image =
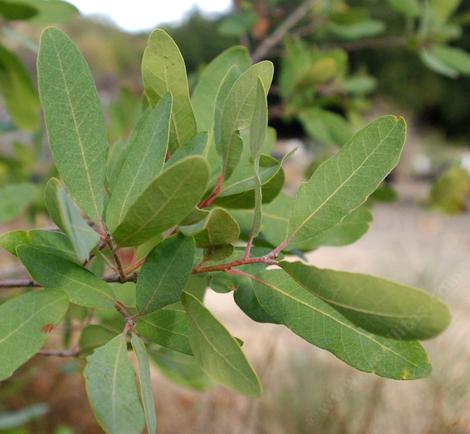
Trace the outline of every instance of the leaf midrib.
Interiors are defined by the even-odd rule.
[[[370,335],[362,331],[358,328],[353,327],[350,325],[341,321],[333,316],[297,298],[277,287],[267,282],[262,279],[255,276],[251,276],[252,280],[254,280],[275,291],[312,310],[322,315],[327,317],[342,326],[362,336],[366,339],[376,344],[381,348],[383,352],[389,352],[393,354],[397,357],[411,364],[417,368],[418,366],[413,361],[409,360],[389,347],[383,344],[375,339]]]
[[[60,52],[57,47],[56,42],[54,37],[51,38],[59,65],[59,70],[63,81],[68,103],[72,117],[73,122],[74,126],[75,132],[77,136],[79,146],[80,154],[85,170],[86,177],[89,190],[91,194],[93,205],[95,209],[97,219],[100,218],[100,214],[96,198],[95,192],[93,188],[90,174],[88,168],[87,161],[85,157],[84,151],[84,147],[81,136],[79,130],[74,107],[72,104],[70,92],[68,86],[66,79],[64,70],[62,60],[60,56]]]
[[[353,176],[355,176],[358,171],[362,169],[369,159],[376,153],[377,149],[383,145],[383,144],[388,138],[399,124],[399,121],[397,121],[387,134],[379,141],[377,145],[367,156],[356,169],[354,169],[351,173],[330,195],[313,211],[306,217],[303,221],[288,237],[288,241],[292,240],[297,234],[313,216],[323,208],[327,203],[333,197],[343,188],[346,183],[350,181]]]

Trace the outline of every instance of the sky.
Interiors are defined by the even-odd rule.
[[[120,0],[116,1],[108,0],[67,0],[73,4],[85,15],[91,14],[98,15],[105,17],[127,31],[134,32],[142,30],[148,30],[162,23],[177,22],[184,18],[186,14],[196,7],[203,12],[207,14],[216,14],[228,10],[232,3],[232,0],[132,0]]]

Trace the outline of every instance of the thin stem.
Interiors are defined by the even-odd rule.
[[[126,281],[126,273],[125,273],[117,251],[118,250],[115,246],[113,241],[111,235],[108,233],[106,237],[106,242],[108,245],[110,249],[114,259],[120,279],[121,283]]]
[[[399,36],[387,36],[387,37],[371,39],[367,39],[354,42],[349,42],[334,44],[331,45],[332,48],[341,48],[347,51],[354,51],[362,49],[375,48],[380,48],[401,47],[407,45],[407,38]]]
[[[275,30],[271,35],[264,39],[263,43],[258,46],[252,57],[253,61],[256,62],[265,57],[273,47],[275,47],[292,28],[301,21],[311,8],[313,0],[307,0],[299,5]]]
[[[60,350],[56,349],[47,350],[47,349],[39,351],[37,354],[42,356],[57,357],[75,357],[79,356],[81,352],[79,348],[75,348],[77,349],[64,350]]]
[[[142,258],[133,264],[128,267],[125,271],[126,274],[128,274],[132,273],[142,266],[144,263],[146,259],[146,257]]]
[[[245,258],[211,266],[203,267],[199,266],[193,269],[193,274],[206,273],[220,271],[226,271],[230,270],[235,267],[257,263],[263,263],[267,265],[273,265],[277,262],[266,256],[262,257],[252,258]]]
[[[201,202],[198,206],[200,208],[205,208],[210,206],[216,199],[222,190],[222,184],[223,186],[224,177],[222,173],[217,179],[216,185],[215,186],[213,190],[208,197]]]

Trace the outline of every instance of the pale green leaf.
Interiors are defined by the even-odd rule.
[[[217,149],[223,160],[223,165],[222,170],[224,178],[228,179],[239,162],[242,149],[242,143],[239,137],[239,131],[249,127],[253,114],[258,78],[262,81],[266,93],[269,90],[273,75],[273,66],[271,62],[267,61],[263,61],[252,66],[240,75],[233,85],[225,100],[222,113],[220,129],[221,133],[220,142]]]
[[[88,225],[81,215],[79,209],[75,203],[66,192],[60,181],[55,178],[51,178],[48,182],[45,189],[45,201],[48,212],[55,224],[67,234],[72,244],[78,260],[82,262],[88,259],[91,251],[98,243],[100,239],[98,234]]]
[[[420,3],[416,0],[387,0],[390,6],[396,11],[408,17],[414,18],[420,15],[421,9]]]
[[[192,350],[201,366],[208,376],[229,388],[250,396],[259,396],[261,392],[261,385],[256,374],[243,353],[237,341],[211,313],[193,296],[183,292],[182,301],[189,318],[188,334]]]
[[[55,163],[68,189],[78,204],[90,218],[99,221],[103,210],[105,173],[108,146],[103,116],[95,84],[88,66],[78,49],[66,34],[55,28],[48,28],[42,33],[38,57],[38,72],[39,92],[47,129],[49,141]]]
[[[457,47],[453,47],[441,44],[435,44],[431,46],[429,51],[434,57],[447,66],[461,74],[466,76],[470,75],[470,53],[467,52]]]
[[[148,313],[168,305],[176,302],[180,299],[181,293],[191,275],[195,251],[195,244],[192,238],[177,235],[159,243],[148,255],[138,277],[136,291],[137,310],[141,313]]]
[[[186,313],[182,308],[180,304],[175,304],[143,316],[139,317],[136,322],[136,331],[151,342],[155,343],[178,352],[191,355],[192,351],[187,336],[188,322]]]
[[[34,280],[46,288],[59,289],[67,293],[71,302],[82,306],[107,309],[113,308],[114,297],[110,286],[89,271],[70,261],[64,258],[51,253],[40,247],[23,245],[17,248],[18,255]]]
[[[50,326],[55,326],[61,321],[68,308],[68,301],[66,295],[58,291],[46,290],[26,293],[12,299],[0,305],[0,381],[6,379],[18,368],[39,351],[47,339]]]
[[[18,217],[33,200],[35,189],[33,185],[29,183],[20,183],[6,186],[0,189],[0,224],[6,223]]]
[[[341,147],[350,141],[353,135],[353,130],[345,118],[333,112],[316,108],[310,108],[300,112],[299,119],[302,123],[307,133],[313,138],[327,145],[335,145]]]
[[[141,433],[145,424],[143,411],[140,403],[135,380],[135,373],[129,361],[127,351],[127,339],[122,333],[103,346],[95,350],[93,354],[87,357],[87,365],[84,372],[87,392],[91,405],[99,423],[105,432],[109,434],[120,434]]]
[[[347,40],[355,40],[368,37],[371,38],[384,32],[385,28],[384,22],[376,19],[367,19],[357,22],[340,24],[338,23],[329,23],[327,27],[328,31],[332,33],[335,36]]]
[[[121,169],[113,186],[112,194],[106,210],[106,221],[109,229],[113,231],[122,220],[133,203],[139,196],[162,171],[168,147],[170,118],[172,103],[171,94],[166,94],[159,102],[156,107],[145,112],[137,124],[128,142],[127,151]]]
[[[205,192],[208,178],[208,166],[204,159],[198,156],[189,156],[172,165],[161,173],[139,197],[130,208],[123,221],[116,229],[113,234],[114,239],[122,246],[131,246],[141,244],[151,238],[179,223],[186,217],[197,204]]]
[[[339,311],[352,322],[373,333],[379,334],[401,340],[418,339],[427,339],[435,336],[443,331],[449,325],[450,317],[448,309],[441,301],[429,294],[419,289],[369,275],[321,269],[298,262],[281,262],[280,266],[302,287],[331,305]]]
[[[455,78],[459,75],[457,71],[446,63],[441,59],[434,55],[430,50],[425,49],[420,52],[420,57],[424,64],[433,71],[437,73],[451,78]]]
[[[139,376],[140,392],[142,400],[147,429],[147,434],[156,434],[157,422],[154,399],[152,389],[152,383],[150,373],[149,361],[146,347],[143,341],[137,335],[132,335],[131,339],[131,343],[138,361],[139,371]]]
[[[235,65],[241,73],[251,65],[251,60],[246,48],[241,46],[236,46],[226,50],[219,55],[205,67],[197,84],[192,95],[192,103],[199,131],[208,131],[212,129],[214,119],[215,103],[219,88],[227,72]]]
[[[33,131],[37,129],[39,125],[39,101],[29,73],[18,57],[12,52],[0,44],[0,90],[6,107],[13,121],[21,128],[26,130]]]
[[[146,94],[154,106],[167,92],[171,92],[173,99],[173,103],[171,119],[170,148],[173,151],[182,146],[197,133],[196,124],[190,100],[185,64],[180,52],[174,40],[162,29],[155,29],[149,37],[148,43],[144,53],[142,64],[142,75]]]
[[[406,132],[406,125],[402,117],[384,116],[374,121],[356,134],[348,144],[341,148],[339,152],[321,165],[313,174],[311,178],[300,187],[295,199],[289,223],[288,237],[289,245],[293,246],[311,239],[326,230],[341,222],[344,218],[363,203],[375,190],[389,172],[394,168],[398,161],[404,144]]]
[[[339,358],[355,368],[365,372],[375,373],[380,376],[396,379],[413,379],[425,377],[430,373],[431,367],[426,353],[417,341],[400,341],[372,334],[355,325],[330,305],[300,286],[286,273],[282,270],[269,270],[255,278],[254,287],[256,296],[262,307],[268,314],[285,325],[302,338],[314,345],[329,351]]]

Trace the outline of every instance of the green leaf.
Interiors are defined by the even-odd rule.
[[[420,53],[420,58],[425,65],[430,69],[435,72],[450,78],[457,78],[459,75],[457,71],[449,66],[440,59],[435,56],[430,50],[424,49]]]
[[[335,145],[341,147],[349,142],[353,136],[352,128],[346,120],[341,116],[333,112],[316,108],[310,108],[300,112],[299,119],[308,134],[313,138],[327,145]]]
[[[198,156],[189,156],[172,165],[160,174],[139,197],[130,208],[121,224],[116,229],[113,234],[114,239],[122,246],[132,246],[140,244],[179,223],[186,217],[197,204],[202,197],[206,189],[208,178],[208,166],[204,159]]]
[[[295,247],[304,251],[310,251],[318,248],[322,246],[342,246],[351,244],[363,236],[368,230],[373,217],[369,209],[364,206],[355,210],[348,215],[339,223],[335,226],[320,233],[316,236],[304,243],[300,243]]]
[[[107,152],[108,148],[103,116],[95,84],[87,64],[76,46],[64,33],[55,28],[48,28],[42,33],[38,57],[38,72],[39,92],[47,128],[49,141],[56,166],[70,192],[78,204],[90,218],[99,221],[103,210],[104,190]]]
[[[143,55],[142,70],[145,92],[154,106],[167,92],[171,92],[173,99],[173,105],[171,118],[170,149],[173,151],[182,146],[197,133],[196,124],[190,100],[185,64],[180,52],[173,39],[163,29],[155,29],[149,37],[148,43]]]
[[[380,376],[396,379],[412,379],[421,378],[429,375],[431,368],[427,355],[418,342],[412,341],[398,341],[388,338],[374,335],[358,327],[330,305],[300,286],[287,274],[282,270],[270,270],[255,278],[254,287],[256,296],[263,309],[274,318],[281,322],[302,338],[314,345],[329,351],[348,364],[364,372],[375,373]]]
[[[209,377],[231,389],[250,396],[259,396],[261,392],[261,385],[256,374],[243,353],[237,341],[195,297],[187,293],[183,293],[182,301],[189,318],[188,334],[192,350],[201,366]]]
[[[264,88],[261,79],[257,78],[256,92],[255,103],[252,117],[249,128],[249,137],[251,156],[254,161],[259,156],[266,137],[268,122],[268,112],[266,92]]]
[[[110,231],[114,230],[121,221],[135,200],[151,183],[162,171],[168,147],[170,118],[172,102],[171,94],[166,94],[159,102],[156,107],[145,112],[137,124],[130,138],[125,158],[113,188],[111,198],[106,209],[106,220]]]
[[[19,216],[32,201],[33,201],[35,189],[33,185],[29,183],[20,183],[6,186],[0,189],[0,224],[7,223]]]
[[[82,217],[79,209],[75,203],[66,192],[59,180],[55,178],[51,178],[48,182],[45,189],[45,201],[48,212],[55,224],[67,234],[72,244],[77,257],[80,262],[87,260],[91,251],[98,243],[100,239],[99,235],[90,227]]]
[[[421,11],[421,7],[417,0],[387,0],[391,8],[392,8],[397,12],[408,17],[414,18],[420,15]]]
[[[173,382],[182,386],[200,391],[204,391],[210,389],[213,385],[212,381],[209,378],[202,370],[194,357],[172,351],[165,348],[151,351],[150,355],[152,359],[162,373]]]
[[[233,85],[225,101],[222,112],[220,129],[221,133],[220,144],[217,149],[223,160],[223,166],[222,170],[225,179],[228,179],[238,164],[240,160],[242,149],[242,143],[239,137],[238,132],[249,127],[253,114],[258,78],[262,81],[266,93],[269,90],[273,75],[273,66],[271,62],[267,61],[263,61],[252,66],[240,75]]]
[[[143,316],[138,318],[136,322],[136,331],[147,339],[152,342],[181,353],[192,355],[192,351],[187,336],[188,321],[186,313],[179,304],[175,304]]]
[[[38,9],[38,13],[29,21],[44,25],[54,23],[58,24],[70,21],[74,16],[79,15],[78,9],[73,5],[65,1],[59,0],[21,0],[21,2],[32,6]]]
[[[91,405],[99,423],[105,432],[109,434],[118,434],[141,433],[144,427],[144,414],[141,406],[135,381],[135,374],[128,359],[126,338],[122,333],[103,346],[95,350],[93,354],[87,357],[87,365],[84,372],[87,392]]]
[[[4,0],[0,2],[0,15],[7,20],[27,20],[34,16],[38,13],[38,10],[34,7],[28,5],[23,2],[18,2],[10,0]]]
[[[355,135],[350,142],[346,145],[335,155],[322,164],[313,174],[311,178],[300,187],[295,199],[289,223],[288,238],[289,245],[293,246],[311,239],[339,223],[355,209],[359,207],[378,186],[389,172],[394,168],[398,161],[404,144],[406,132],[406,125],[402,117],[384,116],[374,121]]]
[[[331,305],[351,321],[365,330],[399,340],[420,339],[427,339],[435,336],[447,328],[450,321],[449,310],[441,301],[424,291],[387,280],[368,275],[330,270],[324,270],[298,262],[281,262],[280,266],[302,287]]]
[[[217,207],[210,210],[205,218],[191,225],[180,226],[180,232],[187,236],[194,236],[198,247],[202,247],[206,248],[226,244],[230,244],[238,241],[240,230],[239,225],[229,212],[222,208]]]
[[[460,74],[465,75],[470,75],[470,54],[467,52],[457,47],[453,47],[440,44],[435,44],[431,46],[429,51],[431,55],[448,67]]]
[[[83,330],[80,336],[79,342],[80,354],[90,354],[95,349],[104,345],[116,336],[118,333],[115,332],[101,325],[94,324],[90,324]]]
[[[17,248],[18,255],[34,280],[46,288],[59,289],[67,293],[71,302],[82,306],[107,309],[113,308],[114,299],[112,291],[109,285],[97,277],[89,271],[70,261],[64,258],[51,253],[40,247],[23,245]]]
[[[206,66],[192,94],[192,103],[199,131],[211,131],[214,122],[215,104],[216,98],[220,87],[228,71],[235,65],[241,72],[245,71],[251,64],[251,60],[248,52],[246,48],[241,46],[236,46],[226,50],[219,55]]]
[[[18,368],[33,356],[42,347],[48,336],[49,325],[55,326],[61,321],[68,308],[68,301],[66,295],[58,291],[46,290],[48,291],[36,291],[23,294],[0,305],[0,352],[2,360],[0,364],[0,381],[8,378]]]
[[[132,335],[131,339],[131,343],[137,358],[139,369],[140,392],[143,405],[145,418],[147,429],[147,434],[156,434],[157,424],[154,399],[152,389],[152,385],[150,373],[149,361],[146,347],[143,341],[137,335]]]
[[[368,19],[348,24],[329,23],[327,27],[328,31],[332,33],[333,35],[345,40],[355,40],[363,38],[372,37],[376,36],[384,32],[385,28],[385,25],[382,21],[374,19]]]
[[[177,235],[173,237],[163,241],[154,248],[147,257],[139,275],[137,282],[136,292],[137,310],[141,313],[146,313],[151,312],[168,305],[176,302],[180,299],[181,293],[191,275],[195,251],[195,244],[192,238]]]
[[[0,247],[4,249],[16,257],[16,250],[18,246],[25,244],[30,244],[30,240],[29,231],[17,230],[16,231],[12,231],[4,233],[0,235]]]
[[[37,129],[39,125],[39,101],[29,73],[18,57],[12,52],[0,44],[0,89],[7,109],[14,122],[21,128],[29,131],[33,131]]]
[[[442,173],[432,186],[429,199],[429,202],[432,208],[448,214],[455,214],[460,213],[466,209],[466,201],[470,194],[470,175],[468,171],[462,167],[454,166]]]

